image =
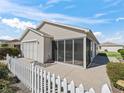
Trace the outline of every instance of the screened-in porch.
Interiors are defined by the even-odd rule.
[[[92,50],[91,45],[91,40],[90,40],[86,38],[77,38],[75,39],[58,40],[54,40],[52,43],[52,52],[53,60],[59,62],[71,64],[82,66],[90,64],[91,60],[91,56],[92,52],[91,54]],[[86,64],[85,62],[86,60]]]

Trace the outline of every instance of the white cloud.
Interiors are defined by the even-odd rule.
[[[108,8],[113,7],[118,5],[123,1],[121,0],[105,0],[107,4],[104,8]]]
[[[35,28],[35,24],[34,26],[31,22],[27,21],[28,22],[21,21],[17,18],[9,19],[4,18],[2,19],[1,20],[2,23],[7,25],[13,28],[22,29],[23,30],[28,27],[32,27]]]
[[[124,20],[124,17],[118,17],[116,20],[117,22],[123,20]]]
[[[115,43],[122,44],[124,43],[123,39],[124,37],[124,31],[119,31],[115,33],[113,33],[110,35],[111,34],[107,35],[106,35],[102,33],[101,35],[101,32],[96,32],[96,36],[101,43],[106,42],[111,42]]]
[[[103,35],[102,32],[93,32],[96,37],[98,38],[102,36]]]
[[[71,9],[77,7],[74,5],[70,5],[68,6],[67,6],[63,9]]]
[[[123,37],[124,39],[124,31],[117,31],[119,32],[108,34],[107,34],[100,32],[93,32],[96,37],[99,41],[100,43],[107,42],[111,42],[120,44],[124,44]]]
[[[109,2],[116,1],[114,0],[103,0],[103,1],[108,3]]]
[[[106,13],[98,13],[93,16],[96,18],[106,15]]]
[[[84,17],[79,17],[81,18],[77,17],[74,17],[66,15],[55,13],[47,13],[43,12],[40,10],[32,7],[19,5],[11,2],[8,0],[0,0],[0,5],[1,3],[0,9],[0,13],[9,14],[16,16],[21,17],[28,19],[35,20],[39,21],[44,19],[51,20],[56,20],[58,23],[58,21],[61,22],[65,22],[71,24],[78,24],[76,23],[81,24],[100,24],[107,23],[111,20],[105,19],[90,18]],[[54,1],[49,1],[52,2],[56,2]],[[24,11],[25,10],[27,11]]]
[[[0,35],[0,39],[7,40],[12,40],[16,38],[6,35]]]
[[[47,5],[52,4],[54,4],[62,2],[70,2],[72,0],[48,0],[47,4],[46,2]]]

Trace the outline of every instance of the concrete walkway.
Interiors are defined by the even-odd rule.
[[[55,64],[50,66],[46,68],[43,68],[49,72],[56,74],[54,75],[59,75],[63,78],[65,78],[70,82],[72,79],[75,82],[76,86],[77,86],[82,83],[87,91],[90,88],[94,88],[96,92],[96,93],[100,93],[101,88],[103,84],[107,83],[110,87],[110,82],[107,75],[106,70],[106,65],[104,64],[97,66],[92,67],[87,69],[83,69],[81,66],[77,66],[66,64],[61,63],[57,63]],[[105,60],[103,61],[108,61],[106,60],[102,57],[100,58],[99,57],[95,60],[98,61],[98,59],[100,59],[99,62]]]

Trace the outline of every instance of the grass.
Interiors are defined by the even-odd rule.
[[[118,59],[122,59],[122,57],[120,53],[116,52],[102,52],[98,54],[101,56],[105,56],[112,57],[116,57]]]
[[[113,63],[111,62],[107,64],[107,73],[111,82],[112,85],[117,88],[121,90],[124,90],[124,87],[119,86],[117,83],[118,80],[124,80],[124,63]]]

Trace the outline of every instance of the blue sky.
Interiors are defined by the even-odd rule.
[[[124,39],[123,41],[124,35],[124,0],[0,0],[0,39],[10,39],[19,38],[22,34],[23,33],[25,28],[28,27],[35,27],[43,21],[41,20],[48,20],[62,23],[80,27],[84,28],[88,28],[92,30],[100,42],[104,42],[108,41],[118,43],[124,44]]]

